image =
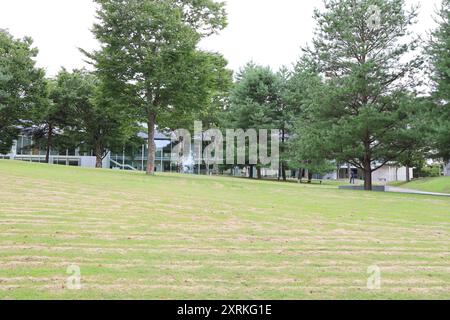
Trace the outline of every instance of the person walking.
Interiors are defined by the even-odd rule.
[[[355,184],[356,175],[355,174],[352,170],[350,176],[350,184]]]

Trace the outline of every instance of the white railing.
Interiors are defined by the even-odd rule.
[[[126,164],[122,164],[118,162],[111,159],[110,158],[110,162],[117,167],[118,167],[122,170],[126,170],[126,169],[134,171],[138,171],[138,170],[130,165]]]

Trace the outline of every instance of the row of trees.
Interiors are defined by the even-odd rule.
[[[16,40],[5,31],[0,31],[0,152],[6,152],[22,126],[34,127],[35,140],[47,148],[47,160],[52,146],[73,145],[95,151],[98,167],[107,150],[120,149],[124,142],[134,138],[144,122],[148,131],[149,145],[147,174],[154,174],[155,147],[153,141],[156,126],[164,129],[191,128],[195,120],[204,120],[205,126],[226,128],[281,129],[282,154],[280,176],[285,179],[287,168],[308,169],[310,173],[325,173],[346,162],[364,171],[366,190],[372,189],[371,173],[390,161],[412,168],[430,157],[450,160],[449,55],[449,0],[444,0],[438,16],[439,26],[425,44],[410,31],[417,17],[417,7],[407,11],[404,0],[325,0],[326,10],[314,12],[317,24],[312,44],[303,49],[303,54],[292,70],[283,67],[279,72],[250,63],[237,74],[233,85],[231,72],[226,69],[226,60],[219,54],[198,50],[198,44],[202,39],[218,32],[227,26],[224,4],[209,0],[96,0],[98,21],[92,31],[101,44],[100,51],[84,52],[95,71],[76,70],[72,72],[62,70],[55,79],[46,79],[43,71],[35,67],[34,62],[37,52],[30,39]],[[420,92],[426,79],[432,79],[432,93],[425,95]],[[257,165],[259,178],[261,166]]]
[[[155,150],[154,140],[156,124],[169,130],[192,125],[193,119],[210,120],[215,117],[232,82],[231,72],[225,69],[227,62],[221,55],[200,50],[197,46],[200,40],[221,30],[226,26],[226,16],[223,4],[208,0],[186,0],[140,1],[96,0],[98,7],[97,15],[99,23],[94,26],[93,33],[102,45],[100,50],[91,53],[84,52],[96,71],[76,70],[70,72],[63,70],[53,79],[46,79],[43,70],[36,68],[34,60],[38,51],[33,47],[31,39],[14,39],[5,31],[1,31],[1,49],[0,78],[3,82],[0,88],[0,133],[1,153],[7,153],[21,128],[31,126],[35,145],[46,147],[48,163],[51,148],[77,147],[93,151],[97,158],[97,166],[101,167],[106,151],[121,148],[125,142],[136,138],[138,130],[142,130],[142,123],[147,125],[149,146],[147,173],[154,174]]]
[[[283,155],[281,168],[304,168],[315,173],[327,173],[341,164],[352,164],[364,173],[365,189],[372,190],[372,173],[389,162],[408,167],[421,166],[426,159],[435,158],[450,160],[449,78],[450,74],[449,22],[450,2],[445,0],[438,16],[439,26],[425,46],[420,46],[421,39],[409,31],[416,22],[417,8],[407,10],[403,0],[330,0],[325,2],[327,9],[323,12],[315,11],[317,26],[311,46],[304,48],[304,53],[292,72],[284,69],[275,74],[270,69],[248,64],[238,76],[236,85],[231,94],[229,116],[234,127],[253,128],[260,126],[282,129]],[[431,95],[424,95],[423,90],[427,74],[435,84]],[[285,180],[286,176],[283,171],[281,175]]]
[[[34,60],[37,54],[37,50],[32,48],[32,41],[29,37],[22,40],[13,39],[7,32],[0,30],[0,153],[5,153],[9,152],[13,141],[16,137],[18,133],[18,126],[24,111],[39,105],[42,96],[44,72],[36,68]]]
[[[129,115],[122,111],[118,103],[107,94],[103,84],[95,75],[84,70],[75,70],[71,73],[63,69],[54,79],[47,79],[43,70],[35,67],[34,59],[38,51],[32,48],[32,41],[28,39],[21,40],[12,38],[6,31],[0,31],[0,48],[1,52],[0,73],[1,84],[0,99],[0,153],[6,153],[10,151],[13,140],[17,138],[21,130],[28,129],[32,136],[34,143],[33,148],[44,148],[46,152],[46,162],[49,162],[52,148],[58,149],[79,148],[87,152],[93,151],[97,158],[97,167],[101,167],[102,161],[108,150],[119,150],[125,141],[134,139],[138,129],[137,125]]]

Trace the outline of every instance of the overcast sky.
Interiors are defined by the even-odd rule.
[[[202,42],[202,48],[223,53],[229,62],[229,67],[236,71],[250,60],[263,65],[270,65],[274,70],[283,65],[291,65],[300,55],[300,48],[310,41],[314,25],[312,17],[314,8],[322,5],[322,0],[226,0],[229,26],[220,34]],[[78,51],[78,47],[88,50],[94,49],[98,46],[90,31],[95,15],[95,6],[91,0],[0,0],[0,28],[7,29],[16,37],[31,36],[35,41],[35,46],[39,47],[38,65],[46,69],[49,75],[54,75],[62,66],[68,69],[85,67],[82,54]],[[432,15],[442,0],[406,0],[410,4],[421,4],[420,24],[415,28],[417,32],[422,33],[434,27]]]

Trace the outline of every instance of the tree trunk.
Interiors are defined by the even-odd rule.
[[[282,160],[281,163],[281,175],[284,182],[288,181],[287,180],[286,173],[286,164],[284,160]],[[282,131],[282,149],[283,155],[284,157],[285,142],[286,138],[286,132],[284,128]]]
[[[372,183],[372,173],[371,162],[366,160],[365,162],[364,160],[364,189],[367,191],[371,191],[373,190]]]
[[[99,169],[103,168],[103,160],[101,156],[96,155],[96,168]]]
[[[259,167],[257,167],[257,177],[260,181],[262,179],[262,175],[261,168]]]
[[[408,166],[406,166],[406,182],[410,182],[411,179],[410,174],[410,167]]]
[[[95,150],[96,162],[96,168],[102,168],[103,166],[103,151],[99,143],[97,143],[96,146]]]
[[[154,175],[155,173],[155,160],[156,154],[155,135],[156,117],[156,113],[151,111],[148,115],[148,152],[147,165],[147,169],[146,171],[147,175]]]
[[[53,126],[50,124],[49,124],[47,136],[47,140],[46,153],[45,161],[48,165],[50,162],[50,154],[52,145],[53,137]]]
[[[301,168],[299,168],[298,177],[299,183],[302,183],[303,177],[303,169]]]
[[[250,165],[249,168],[250,168],[249,173],[249,178],[252,179],[253,179],[253,165]]]
[[[372,174],[371,157],[370,140],[370,136],[369,131],[370,130],[366,129],[365,139],[364,143],[364,147],[365,151],[363,160],[364,176],[364,189],[367,191],[371,191],[373,190],[372,179]]]
[[[311,184],[312,183],[313,175],[312,171],[308,170],[308,184]]]

